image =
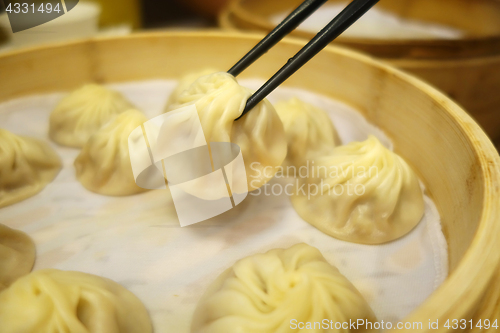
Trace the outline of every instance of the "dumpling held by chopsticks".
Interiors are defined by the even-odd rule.
[[[287,153],[287,144],[283,126],[275,109],[266,99],[261,102],[247,114],[239,120],[235,121],[243,112],[247,100],[252,94],[250,89],[240,86],[233,76],[224,72],[220,72],[200,77],[178,96],[177,102],[167,106],[168,111],[195,104],[205,136],[206,142],[231,142],[237,144],[241,149],[246,171],[248,187],[249,191],[255,190],[269,181],[279,169]]]

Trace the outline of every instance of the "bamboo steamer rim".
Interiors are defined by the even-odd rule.
[[[455,269],[435,292],[416,310],[402,321],[407,322],[422,322],[423,330],[408,330],[416,332],[446,332],[451,331],[441,326],[447,318],[456,319],[472,317],[482,299],[487,295],[489,285],[499,272],[500,254],[499,248],[500,222],[500,157],[488,137],[469,115],[454,102],[442,93],[424,82],[384,63],[355,51],[336,46],[327,46],[323,52],[328,52],[352,59],[375,68],[410,84],[436,101],[445,113],[450,115],[457,125],[467,136],[464,149],[472,150],[480,163],[480,167],[483,177],[482,181],[484,185],[481,218],[473,240]],[[80,46],[84,47],[93,62],[100,62],[100,55],[92,52],[105,52],[106,48],[115,47],[117,42],[133,44],[140,40],[150,40],[152,45],[170,39],[182,39],[211,38],[217,40],[225,39],[229,40],[246,39],[257,43],[264,35],[235,32],[207,31],[173,32],[160,32],[138,33],[127,36],[91,38],[67,43],[62,42],[19,50],[13,50],[0,55],[0,68],[14,58],[20,58],[36,62],[37,54],[67,50]],[[489,312],[479,318],[488,318],[499,313],[498,299],[493,299],[494,305],[483,306]],[[0,89],[0,102],[31,93],[27,92],[9,94]],[[426,324],[429,318],[438,318],[440,322],[439,329],[428,330]],[[295,38],[286,38],[281,43],[302,46],[305,41]],[[60,89],[68,89],[62,85]],[[500,293],[496,290],[496,297]]]
[[[441,58],[463,58],[492,55],[500,55],[500,20],[498,26],[498,31],[494,34],[481,35],[475,34],[467,34],[458,39],[412,39],[408,38],[386,39],[357,38],[339,36],[334,42],[383,58],[409,58],[418,59]],[[221,26],[269,32],[276,26],[264,15],[251,11],[245,7],[246,3],[266,5],[267,0],[232,0],[219,16],[219,22]],[[291,35],[311,40],[316,34],[311,32],[298,29],[292,31]],[[500,1],[489,0],[489,5],[497,7],[500,14]],[[288,4],[287,9],[292,10],[295,2]],[[475,0],[484,3],[488,0]],[[476,3],[469,0],[469,4]]]
[[[452,67],[459,65],[478,65],[495,64],[500,63],[500,53],[496,54],[495,53],[466,57],[454,57],[450,55],[446,56],[425,58],[411,57],[385,57],[378,55],[374,55],[382,60],[389,61],[391,65],[407,68],[407,67],[414,68],[437,67],[437,68]],[[240,21],[230,9],[226,8],[219,13],[218,18],[218,23],[221,28],[228,31],[237,31],[249,33],[262,33],[263,29],[253,25]],[[364,51],[369,54],[369,50],[364,50],[358,44],[347,42],[342,42],[341,45]],[[308,38],[313,36],[307,35],[307,32],[295,31],[294,35],[287,38]]]

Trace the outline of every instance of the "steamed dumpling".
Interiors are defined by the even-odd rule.
[[[191,333],[280,333],[300,331],[291,327],[291,322],[294,318],[299,322],[320,322],[326,318],[335,322],[357,321],[359,319],[372,322],[376,321],[375,315],[359,292],[336,268],[330,265],[316,248],[302,243],[287,249],[275,249],[263,254],[258,254],[242,259],[222,274],[213,282],[197,305],[192,324]],[[313,329],[306,332],[325,332],[331,330]]]
[[[316,158],[309,171],[309,178],[301,179],[304,191],[298,191],[292,198],[293,206],[303,219],[325,233],[341,240],[366,244],[379,244],[396,239],[410,232],[420,221],[424,213],[424,204],[423,195],[417,175],[402,158],[382,145],[376,137],[370,136],[365,142],[354,142],[344,146],[337,147],[327,156]]]
[[[199,77],[211,74],[218,71],[212,68],[207,68],[202,70],[188,73],[180,78],[178,82],[176,87],[170,95],[167,104],[167,109],[170,105],[177,104],[180,94],[186,90],[192,83],[196,81]]]
[[[32,196],[39,192],[56,177],[61,167],[61,161],[59,157],[53,149],[48,144],[33,138],[18,136],[4,129],[0,129],[0,207],[10,205]]]
[[[308,160],[320,155],[328,153],[341,142],[331,120],[328,115],[324,110],[302,101],[297,98],[293,98],[287,101],[278,101],[274,106],[282,122],[284,127],[288,145],[288,151],[287,156],[283,164],[285,171],[289,169],[293,171],[293,168],[287,167],[295,167],[296,171],[287,173],[293,175],[298,173],[298,167],[305,165]]]
[[[122,113],[91,136],[74,162],[77,179],[89,190],[100,194],[116,196],[130,195],[145,191],[146,190],[136,185],[132,170],[128,146],[128,138],[131,132],[137,127],[141,125],[148,120],[143,113],[134,109],[130,109]]]
[[[34,264],[35,258],[35,245],[29,236],[23,232],[12,229],[0,223],[0,292],[5,288],[12,284],[18,278],[30,272]]]
[[[269,181],[279,169],[286,155],[287,149],[286,139],[283,126],[274,108],[268,101],[264,100],[242,118],[236,121],[243,111],[247,100],[252,94],[250,90],[239,85],[232,75],[222,72],[212,74],[201,77],[192,84],[179,96],[177,104],[170,105],[168,109],[171,110],[192,104],[196,106],[205,136],[207,142],[231,142],[237,144],[241,149],[246,171],[248,187],[249,191],[257,189]]]
[[[2,332],[31,333],[53,333],[57,332],[80,333],[149,333],[153,331],[149,316],[144,306],[137,297],[116,282],[98,276],[77,272],[48,269],[36,271],[19,279],[0,294],[0,320]]]
[[[131,103],[124,98],[122,94],[97,84],[88,84],[76,90],[61,100],[53,111],[50,116],[49,132],[50,138],[57,143],[65,146],[81,148],[95,132],[115,116],[129,109],[134,107]]]

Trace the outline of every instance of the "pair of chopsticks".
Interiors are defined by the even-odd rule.
[[[310,41],[298,52],[277,72],[247,100],[245,108],[243,112],[236,120],[241,118],[301,67],[332,41],[340,35],[380,0],[354,0],[338,15],[329,23]],[[236,76],[239,74],[270,49],[327,1],[328,0],[306,0],[298,7],[230,69],[228,73]]]

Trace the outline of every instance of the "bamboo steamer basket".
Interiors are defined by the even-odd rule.
[[[442,90],[458,102],[475,117],[494,141],[500,143],[500,64],[500,0],[381,0],[376,7],[395,13],[401,17],[442,24],[461,29],[466,33],[462,38],[453,40],[435,39],[371,39],[339,37],[334,43],[351,47],[378,57],[402,69],[418,76]],[[219,16],[219,24],[223,27],[233,29],[261,31],[271,31],[275,25],[269,20],[272,15],[293,10],[302,0],[234,0]],[[310,40],[315,34],[297,29],[291,34]],[[346,0],[330,0],[331,3],[346,3]]]
[[[364,114],[367,119],[384,130],[393,140],[396,150],[414,166],[440,211],[443,229],[449,248],[450,276],[416,311],[403,321],[421,322],[426,333],[429,319],[440,321],[440,328],[431,332],[448,332],[442,325],[448,319],[500,319],[500,285],[499,281],[500,257],[500,158],[494,147],[483,131],[465,111],[443,94],[420,80],[362,54],[330,45],[284,83],[288,86],[302,88],[346,102]],[[262,35],[203,31],[139,34],[123,37],[92,39],[10,52],[0,56],[0,102],[27,95],[71,90],[89,82],[105,83],[168,78],[176,78],[195,67],[206,66],[227,69],[261,39]],[[287,59],[304,45],[304,40],[288,38],[278,44],[241,75],[245,77],[269,78]]]

